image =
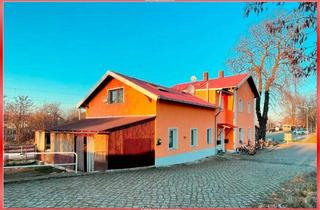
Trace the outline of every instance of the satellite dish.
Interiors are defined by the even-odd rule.
[[[191,76],[191,80],[192,82],[196,82],[197,80],[196,76],[192,75],[194,76]]]

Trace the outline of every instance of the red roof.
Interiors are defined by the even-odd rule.
[[[156,117],[146,116],[148,117],[126,117],[104,118],[98,118],[86,119],[77,121],[70,123],[64,124],[50,129],[51,131],[70,132],[74,132],[93,133],[99,133],[106,132],[112,129],[118,128],[123,126],[132,124],[134,123],[152,119]]]
[[[207,88],[207,84],[208,84],[208,88],[216,89],[221,88],[232,88],[237,87],[245,80],[247,80],[251,89],[255,96],[255,97],[259,96],[259,94],[252,77],[249,73],[245,73],[247,74],[240,74],[232,76],[225,77],[219,78],[211,79],[207,81],[189,82],[190,83],[177,84],[170,89],[174,89],[178,91],[182,91],[185,90],[191,85],[196,89],[203,89]]]
[[[172,87],[173,89],[182,91],[188,88],[188,86],[193,85],[195,89],[202,89],[207,88],[206,85],[208,82],[208,88],[226,88],[235,87],[239,85],[243,80],[249,76],[249,74],[238,74],[240,75],[231,76],[220,78],[211,79],[207,81],[201,81],[178,84]]]
[[[199,106],[211,108],[215,108],[215,106],[209,103],[204,100],[197,97],[189,93],[184,92],[170,88],[169,88],[144,81],[124,75],[117,73],[115,73],[126,79],[132,82],[150,92],[158,96],[159,100],[163,100],[175,102],[187,104]]]

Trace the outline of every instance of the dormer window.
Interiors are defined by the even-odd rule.
[[[123,88],[116,88],[118,89],[114,89],[108,90],[108,103],[110,104],[119,103],[123,103]]]

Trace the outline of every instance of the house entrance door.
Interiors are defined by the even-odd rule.
[[[86,153],[85,158],[86,164],[86,168],[85,166],[86,172],[93,172],[94,170],[94,140],[92,136],[88,136],[86,140],[86,145],[83,146],[87,148],[85,149]]]
[[[217,153],[220,152],[225,152],[225,148],[224,135],[225,137],[224,133],[224,131],[225,133],[224,128],[218,128],[217,139],[217,144],[216,149],[217,147]]]

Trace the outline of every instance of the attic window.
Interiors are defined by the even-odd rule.
[[[123,101],[123,88],[116,88],[118,89],[114,89],[108,90],[107,102],[110,104],[118,103],[122,103]]]

